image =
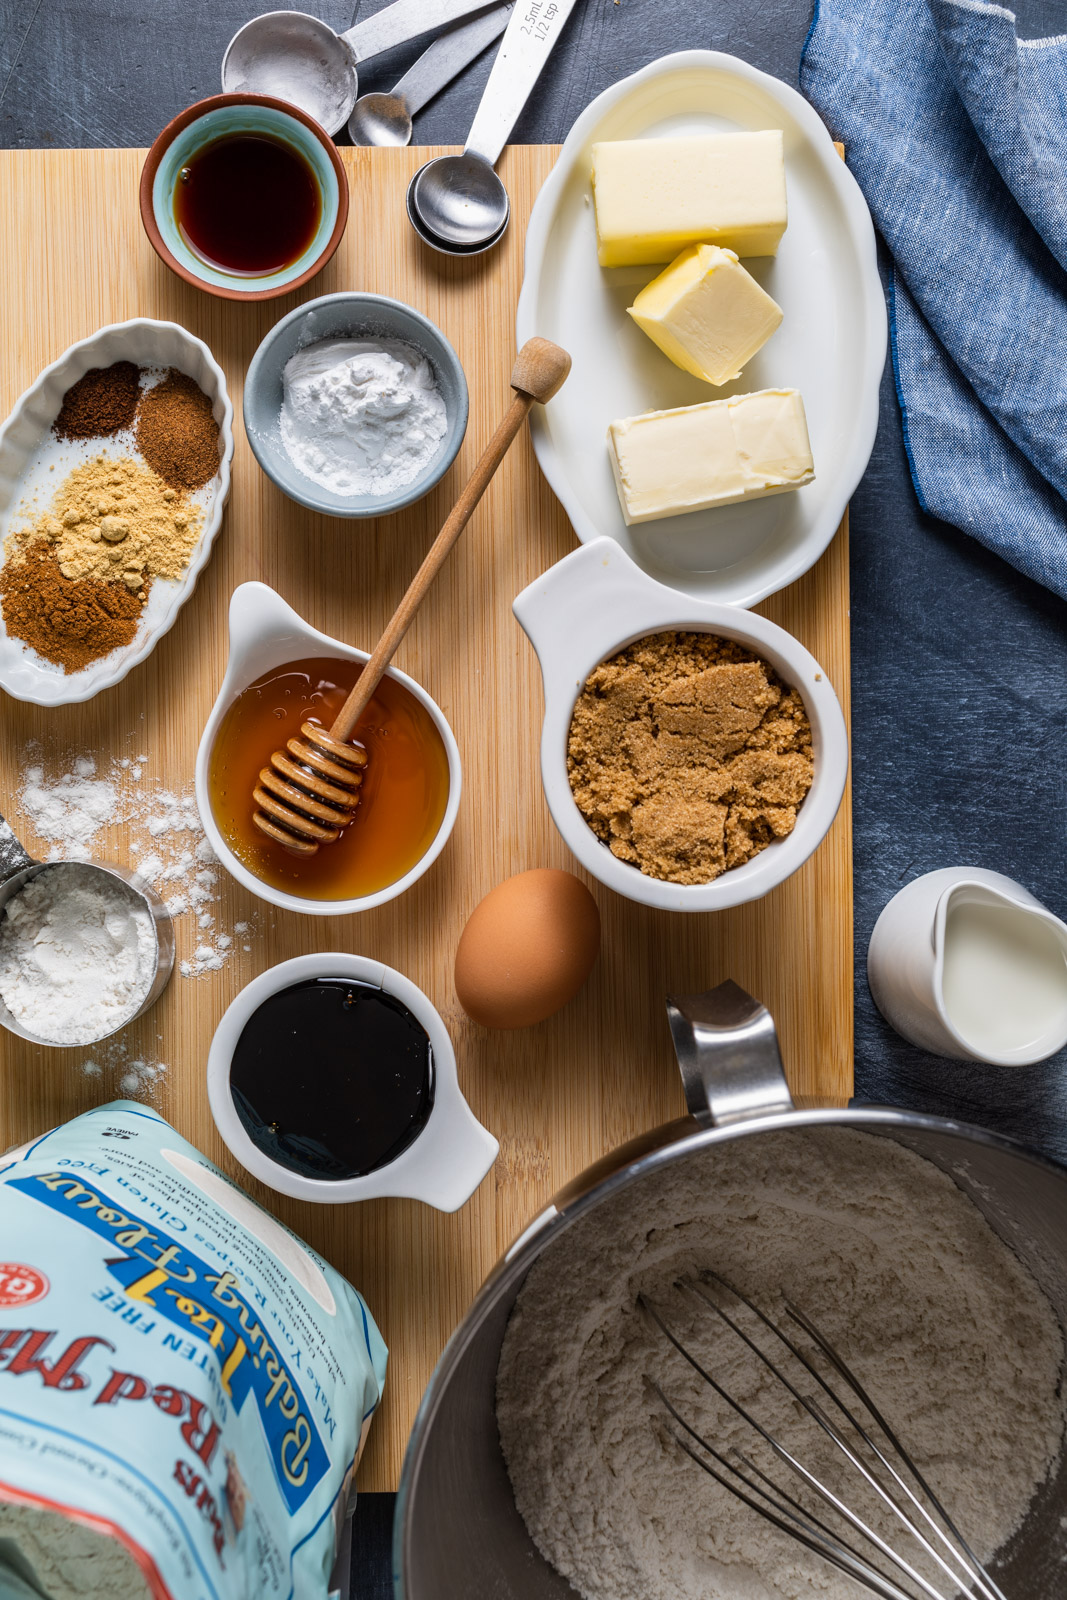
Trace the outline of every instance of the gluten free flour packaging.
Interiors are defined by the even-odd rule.
[[[534,1264],[517,1299],[502,1347],[497,1390],[498,1428],[519,1511],[542,1554],[589,1600],[853,1600],[859,1587],[758,1516],[710,1479],[673,1441],[644,1376],[654,1379],[686,1418],[727,1457],[735,1446],[775,1476],[783,1476],[751,1432],[648,1324],[635,1305],[643,1291],[720,1383],[899,1549],[902,1534],[883,1506],[858,1494],[856,1474],[822,1450],[822,1439],[785,1390],[696,1299],[674,1288],[677,1279],[710,1267],[779,1321],[786,1298],[811,1317],[864,1384],[982,1560],[987,1560],[1018,1528],[1061,1453],[1064,1432],[1063,1335],[1046,1296],[950,1177],[904,1147],[854,1130],[826,1128],[740,1138],[673,1164],[603,1203],[561,1235]]]
[[[119,1100],[89,1112],[3,1159],[0,1169],[0,1595],[67,1600],[325,1600],[358,1455],[382,1390],[387,1351],[361,1297],[341,1276],[256,1205],[153,1111]]]

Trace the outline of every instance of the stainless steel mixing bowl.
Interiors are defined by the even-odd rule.
[[[495,1383],[501,1343],[511,1307],[533,1262],[560,1234],[624,1188],[635,1188],[675,1162],[714,1163],[717,1149],[729,1141],[828,1127],[857,1130],[904,1145],[951,1175],[1038,1281],[1063,1325],[1067,1327],[1067,1170],[1007,1139],[952,1121],[885,1108],[797,1110],[789,1097],[770,1014],[729,982],[707,994],[668,1001],[668,1011],[691,1115],[629,1143],[594,1165],[563,1190],[512,1246],[483,1288],[448,1345],[424,1395],[408,1447],[396,1510],[394,1566],[397,1600],[574,1600],[575,1591],[536,1550],[517,1510],[502,1455],[495,1416]],[[1032,1600],[1062,1600],[1067,1582],[1067,1463],[1061,1458],[1054,1480],[1040,1492],[1023,1526],[993,1568],[1007,1595]]]

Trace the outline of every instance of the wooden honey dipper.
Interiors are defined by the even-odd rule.
[[[515,396],[383,633],[329,731],[308,720],[301,725],[301,737],[289,739],[285,751],[276,751],[259,774],[253,822],[269,838],[302,855],[313,855],[321,844],[334,842],[355,815],[367,754],[349,741],[423,600],[535,402],[544,404],[557,392],[569,373],[572,358],[562,349],[544,338],[529,339],[518,353],[510,380]]]

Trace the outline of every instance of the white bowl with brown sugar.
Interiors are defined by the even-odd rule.
[[[705,913],[761,898],[797,870],[825,837],[839,809],[847,777],[848,737],[840,703],[822,667],[794,637],[767,619],[732,606],[700,601],[651,580],[612,539],[602,537],[564,558],[517,597],[513,610],[537,651],[544,681],[545,709],[541,746],[542,780],[552,817],[569,848],[596,879],[627,898],[661,909]]]

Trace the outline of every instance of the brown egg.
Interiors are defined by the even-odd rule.
[[[557,869],[533,869],[504,880],[485,896],[470,916],[460,940],[455,961],[455,988],[461,1004],[473,1021],[495,1029],[516,1029],[544,1021],[571,1000],[589,976],[600,946],[600,918],[597,906],[587,887],[573,874]]]

